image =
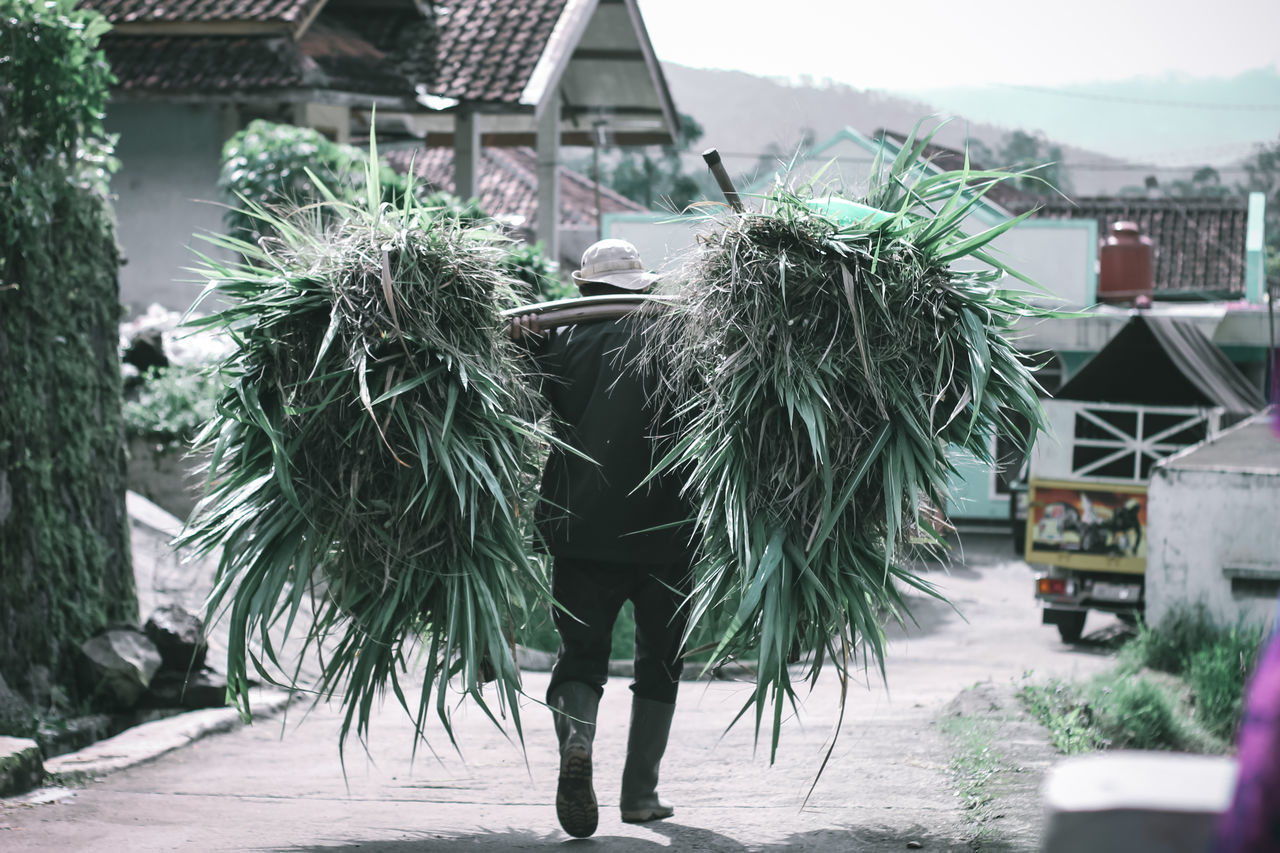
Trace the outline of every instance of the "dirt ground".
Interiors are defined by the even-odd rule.
[[[967,538],[950,570],[930,572],[955,608],[924,598],[913,599],[918,627],[893,633],[885,686],[874,673],[852,691],[827,767],[815,786],[814,779],[837,726],[838,684],[825,676],[784,724],[776,760],[770,762],[767,734],[756,748],[750,718],[724,731],[748,697],[749,685],[725,681],[685,683],[659,788],[678,807],[674,819],[639,826],[620,823],[616,807],[630,701],[625,678],[612,678],[601,707],[595,774],[602,824],[594,839],[570,842],[558,827],[553,808],[556,761],[549,714],[531,699],[520,707],[527,750],[507,738],[474,708],[464,705],[454,711],[460,755],[436,724],[414,762],[410,760],[411,730],[399,708],[389,705],[376,718],[369,743],[349,742],[344,769],[337,752],[338,714],[324,707],[207,739],[146,765],[116,773],[69,793],[47,792],[40,804],[10,801],[0,805],[0,847],[7,851],[230,850],[321,851],[355,849],[393,853],[413,851],[526,850],[564,843],[599,845],[625,853],[663,849],[706,851],[959,850],[1033,850],[1037,848],[1039,778],[1055,758],[1041,733],[1010,697],[1025,678],[1084,677],[1108,665],[1119,623],[1091,616],[1087,643],[1064,647],[1053,628],[1040,625],[1027,565],[1011,557],[1007,539]],[[979,808],[966,808],[964,775],[957,776],[958,733],[991,738],[985,791],[997,794]],[[527,693],[540,697],[548,676],[527,673]]]

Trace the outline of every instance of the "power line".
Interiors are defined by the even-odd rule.
[[[1021,84],[1003,83],[995,83],[991,86],[1094,101],[1177,108],[1256,112],[1280,112],[1280,104],[1234,104],[1214,102],[1179,101],[1079,92]]]
[[[1208,164],[1199,164],[1180,166],[1161,166],[1141,164],[1075,162],[1071,161],[1053,161],[1058,165],[1070,171],[1111,171],[1158,172],[1194,172]],[[819,155],[811,159],[814,162],[825,163],[833,160],[840,163],[870,164],[874,161],[872,157],[841,155],[826,157]],[[759,160],[765,157],[775,158],[784,163],[784,158],[778,156],[775,152],[765,151],[755,153],[720,151],[722,158]],[[1242,166],[1209,166],[1220,174],[1245,174],[1248,170]]]

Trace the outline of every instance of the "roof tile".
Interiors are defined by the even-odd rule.
[[[118,80],[117,88],[124,91],[163,92],[173,94],[195,92],[207,94],[265,90],[298,86],[304,83],[305,58],[291,39],[254,37],[203,37],[133,36],[103,39],[102,48]]]
[[[1100,240],[1104,239],[1118,221],[1136,222],[1142,233],[1152,239],[1156,296],[1169,297],[1207,295],[1243,296],[1246,290],[1246,256],[1247,202],[1238,198],[1121,198],[1043,199],[1037,202],[1009,206],[1016,211],[1040,207],[1035,217],[1057,219],[1093,219],[1097,221]]]
[[[453,0],[440,14],[436,72],[430,87],[431,94],[463,100],[518,102],[568,0]]]
[[[170,36],[167,40],[134,41],[122,46],[113,43],[142,37],[140,33],[109,33],[102,41],[125,88],[160,91],[197,90],[201,80],[211,81],[208,91],[223,92],[243,80],[249,88],[262,88],[309,78],[316,67],[332,80],[317,85],[411,95],[415,83],[425,84],[430,94],[462,100],[517,104],[568,0],[451,0],[425,15],[411,4],[370,9],[355,3],[318,0],[80,0],[82,6],[95,8],[115,24],[142,22],[204,24],[239,22],[298,24],[321,6],[316,22],[302,35],[302,51],[283,51],[279,61],[268,63],[270,49],[263,45],[249,47],[242,38],[234,47],[255,54],[251,69],[240,68],[241,53],[228,53],[221,65],[216,62],[215,35]],[[179,38],[185,39],[198,56],[184,57]],[[165,48],[161,56],[145,57],[147,45]],[[350,38],[340,45],[335,31],[365,42],[358,48]],[[290,55],[299,64],[291,70],[281,64]],[[388,79],[397,73],[403,79],[393,87]],[[172,63],[172,81],[168,80],[165,63]]]
[[[523,228],[531,228],[537,219],[536,153],[528,147],[511,148],[486,148],[482,150],[478,185],[480,206],[494,216],[519,218]],[[452,148],[433,147],[418,149],[399,149],[383,153],[393,168],[406,173],[412,161],[414,174],[432,188],[454,192]],[[562,166],[560,170],[561,226],[595,225],[595,183],[585,176]],[[599,188],[601,212],[605,213],[642,212],[647,209],[601,184]]]
[[[295,23],[305,19],[311,9],[325,0],[79,0],[78,7],[94,9],[102,14],[113,24],[149,22],[218,22],[241,21]]]

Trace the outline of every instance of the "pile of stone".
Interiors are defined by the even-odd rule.
[[[96,704],[118,711],[161,708],[193,709],[225,705],[225,682],[215,677],[205,665],[208,645],[202,620],[176,604],[168,604],[155,609],[142,629],[132,626],[113,626],[99,633],[83,644],[83,685]]]

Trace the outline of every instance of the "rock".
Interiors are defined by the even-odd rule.
[[[90,694],[117,708],[132,708],[147,689],[162,663],[161,657],[154,644],[139,629],[116,627],[100,633],[81,645],[86,670],[84,678]]]
[[[163,707],[181,707],[189,709],[198,709],[225,706],[227,685],[224,679],[217,678],[208,671],[193,672],[189,677],[184,673],[162,670],[152,682],[148,697],[148,703]]]
[[[122,361],[137,368],[140,373],[145,374],[149,369],[169,367],[170,362],[165,352],[162,333],[159,329],[154,328],[140,332],[129,341],[122,355]]]
[[[68,707],[68,700],[66,694],[65,687],[55,684],[50,669],[43,665],[33,665],[29,671],[26,689],[34,708],[45,709],[56,712],[64,710]]]
[[[208,645],[202,619],[174,603],[160,607],[150,616],[145,626],[145,633],[160,653],[164,669],[180,673],[197,672],[203,668],[208,649]]]
[[[0,798],[26,792],[38,786],[43,779],[44,771],[42,758],[39,747],[34,740],[5,737],[0,737]]]
[[[1,674],[0,676],[0,734],[7,733],[24,733],[34,725],[34,711],[24,698],[9,687]]]
[[[112,715],[96,714],[67,719],[60,719],[54,724],[42,725],[35,735],[35,739],[39,745],[43,756],[47,759],[73,752],[118,733],[120,729]]]

